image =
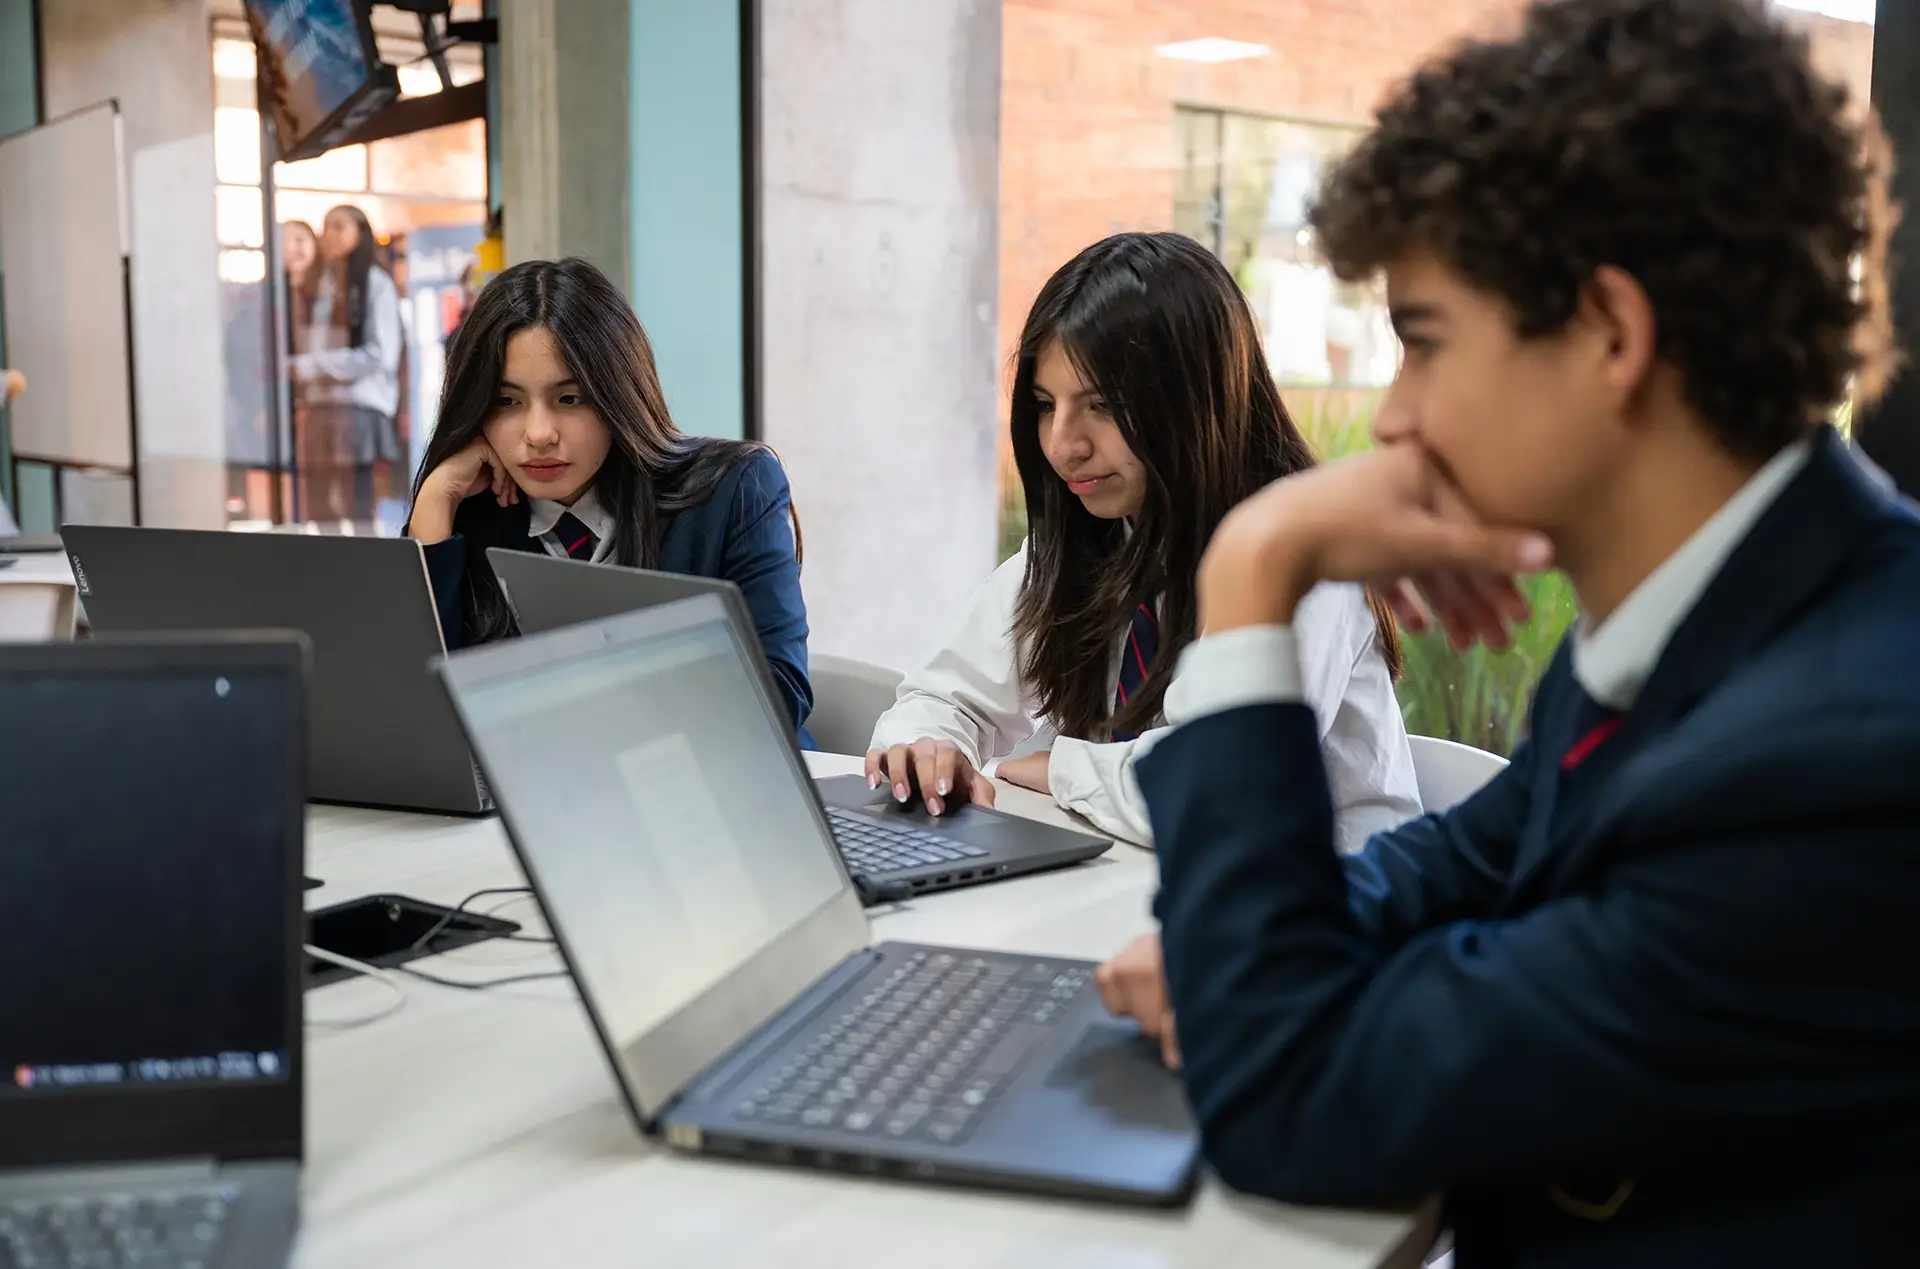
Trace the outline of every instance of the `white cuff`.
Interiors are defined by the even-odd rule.
[[[1182,653],[1178,674],[1166,694],[1166,713],[1170,723],[1179,724],[1249,704],[1301,702],[1304,696],[1295,631],[1289,626],[1249,626],[1201,638]]]

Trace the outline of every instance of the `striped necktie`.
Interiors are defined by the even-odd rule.
[[[581,521],[570,512],[564,512],[559,518],[551,531],[571,559],[591,560],[598,545],[598,539]]]
[[[1158,647],[1158,630],[1157,619],[1150,605],[1144,602],[1136,607],[1122,655],[1116,694],[1116,713],[1122,711],[1145,687]],[[1112,735],[1115,742],[1137,739],[1137,733],[1115,729]]]
[[[1572,773],[1618,731],[1623,719],[1623,714],[1596,701],[1576,683],[1577,696],[1572,724],[1568,731],[1572,741],[1560,760],[1563,773]]]

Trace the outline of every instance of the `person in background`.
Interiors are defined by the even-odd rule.
[[[627,300],[604,274],[582,259],[524,262],[499,275],[483,289],[449,346],[438,419],[416,480],[407,534],[422,543],[443,630],[451,649],[515,635],[513,617],[485,553],[491,547],[730,580],[740,588],[786,709],[803,744],[812,695],[807,666],[807,621],[788,481],[772,451],[756,443],[689,437],[678,430],[668,412],[649,341]]]
[[[1309,220],[1336,273],[1352,280],[1383,274],[1405,361],[1375,420],[1376,451],[1278,482],[1222,522],[1200,571],[1202,639],[1188,652],[1168,710],[1183,723],[1138,768],[1158,841],[1163,958],[1148,944],[1096,975],[1107,1001],[1175,1046],[1210,1164],[1229,1186],[1290,1201],[1385,1205],[1445,1194],[1460,1267],[1911,1266],[1913,1197],[1920,1178],[1920,999],[1912,974],[1920,907],[1920,514],[1856,461],[1827,419],[1853,385],[1871,400],[1895,358],[1887,289],[1886,141],[1812,65],[1807,42],[1756,0],[1560,0],[1534,4],[1513,36],[1463,44],[1397,89],[1369,135],[1329,173]],[[1342,861],[1303,685],[1306,596],[1330,579],[1389,585],[1416,624],[1431,611],[1457,643],[1498,642],[1527,609],[1511,578],[1555,562],[1569,574],[1583,613],[1539,685],[1531,735],[1505,771],[1460,806],[1381,835]]]
[[[907,679],[873,734],[867,777],[905,801],[916,787],[936,814],[951,801],[993,801],[984,765],[999,758],[998,777],[1047,794],[1107,832],[1144,844],[1152,836],[1132,766],[1164,733],[1163,705],[1181,652],[1197,634],[1194,576],[1208,535],[1233,506],[1271,481],[1313,467],[1314,459],[1276,390],[1247,301],[1223,266],[1199,244],[1180,235],[1127,233],[1090,246],[1047,281],[1029,314],[1016,354],[1010,428],[1028,512],[1029,539],[976,593],[958,632]],[[1354,843],[1420,812],[1408,741],[1392,684],[1399,648],[1391,618],[1360,586],[1335,583],[1316,589],[1303,608],[1300,626],[1307,685],[1332,781],[1342,840]],[[1018,746],[1035,743],[1036,753],[1008,758]]]
[[[398,464],[400,453],[395,429],[399,398],[399,369],[403,343],[398,293],[391,275],[377,263],[379,245],[364,213],[349,204],[328,211],[319,240],[319,262],[306,334],[289,365],[304,391],[308,432],[299,448],[309,467],[307,487],[313,495],[303,510],[309,519],[370,521],[374,513],[374,472],[376,463]]]

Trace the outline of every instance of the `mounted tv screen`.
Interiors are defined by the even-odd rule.
[[[256,52],[261,100],[281,161],[308,159],[338,145],[370,117],[398,99],[397,73],[378,59],[366,0],[244,0],[245,15]]]

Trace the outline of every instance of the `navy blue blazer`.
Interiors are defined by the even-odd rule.
[[[804,726],[814,702],[808,674],[808,627],[791,515],[791,486],[774,455],[761,451],[746,458],[726,474],[706,503],[661,517],[658,570],[728,580],[739,586],[780,694],[803,748],[815,747]],[[463,602],[469,568],[486,568],[483,552],[469,551],[467,509],[474,504],[470,499],[455,517],[454,536],[424,549],[435,601],[450,650],[470,642]],[[506,549],[543,554],[544,546],[527,532],[531,512],[524,500],[508,510],[507,527],[496,545]]]
[[[1447,1194],[1461,1267],[1911,1265],[1920,1169],[1920,518],[1858,468],[1831,430],[1682,623],[1622,727],[1569,774],[1561,770],[1582,698],[1564,645],[1537,692],[1531,739],[1504,774],[1460,807],[1375,837],[1360,856],[1339,860],[1313,715],[1302,705],[1254,705],[1200,719],[1168,738],[1137,766],[1157,844],[1165,961],[1189,1090],[1212,1165],[1231,1187],[1292,1201],[1372,1204]]]

